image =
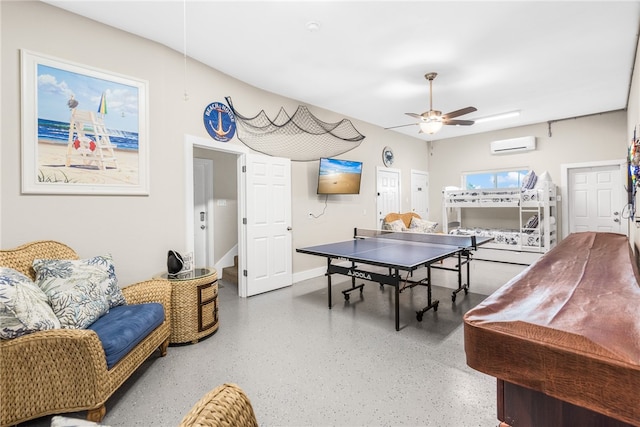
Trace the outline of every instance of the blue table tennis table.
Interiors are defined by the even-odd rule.
[[[431,268],[458,272],[458,288],[452,292],[452,301],[455,302],[457,294],[461,291],[468,293],[470,278],[469,264],[472,259],[471,252],[492,239],[483,237],[433,234],[360,229],[355,228],[352,240],[295,249],[300,253],[327,257],[328,307],[332,308],[332,292],[331,275],[338,274],[351,277],[351,288],[341,291],[348,302],[350,293],[358,289],[362,294],[364,283],[356,286],[356,279],[378,282],[380,286],[389,285],[395,287],[395,329],[399,331],[399,294],[406,289],[419,285],[427,287],[428,305],[421,310],[416,312],[417,320],[422,321],[424,313],[432,308],[437,311],[439,300],[432,301],[431,278]],[[457,262],[454,267],[434,264],[451,257],[457,257]],[[413,279],[414,272],[421,268],[426,268],[426,277],[419,280]],[[380,267],[375,271],[362,269],[358,264]],[[334,261],[351,261],[351,266],[337,265]],[[462,280],[462,268],[466,265],[466,284]],[[401,272],[405,272],[406,278],[402,277]],[[386,269],[386,274],[380,273]]]

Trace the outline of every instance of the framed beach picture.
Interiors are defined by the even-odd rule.
[[[21,50],[22,83],[22,194],[78,194],[149,195],[148,162],[148,121],[147,112],[148,82],[141,80],[92,68],[28,51]]]

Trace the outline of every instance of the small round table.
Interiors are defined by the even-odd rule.
[[[212,268],[196,268],[191,271],[174,274],[163,273],[159,277],[169,280],[172,284],[171,315],[171,333],[169,339],[170,344],[196,343],[201,339],[214,333],[219,328],[218,309],[218,294],[217,271]]]

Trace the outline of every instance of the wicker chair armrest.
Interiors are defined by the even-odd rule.
[[[122,291],[128,304],[138,304],[152,302],[162,303],[165,308],[165,313],[170,313],[172,285],[168,280],[162,279],[151,279],[146,281],[140,282],[124,287]]]
[[[248,397],[245,393],[238,385],[231,383],[225,383],[208,392],[198,401],[184,417],[179,426],[180,427],[211,426],[232,426],[257,427],[258,425],[254,410]]]
[[[37,332],[9,340],[0,340],[0,403],[0,421],[6,420],[14,411],[25,415],[23,411],[39,413],[53,407],[63,408],[81,405],[83,401],[93,401],[95,397],[104,395],[109,386],[109,381],[105,354],[97,334],[93,331],[84,329],[56,329]],[[17,411],[16,407],[30,408]]]

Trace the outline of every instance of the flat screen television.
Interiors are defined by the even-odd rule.
[[[329,158],[321,158],[319,164],[319,169],[317,194],[359,194],[360,190],[362,167],[362,162]]]

